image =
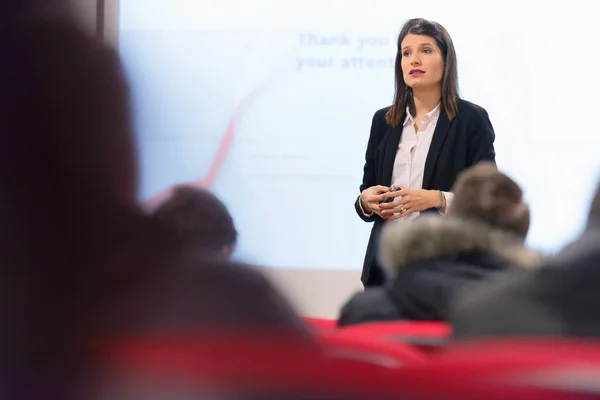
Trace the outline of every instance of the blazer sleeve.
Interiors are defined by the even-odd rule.
[[[495,163],[495,148],[494,150],[495,133],[487,112],[484,108],[479,108],[476,114],[469,133],[468,156],[468,161],[469,167],[481,161],[490,161]]]
[[[375,113],[372,121],[370,134],[365,155],[365,162],[363,170],[363,181],[359,188],[361,193],[366,189],[377,184],[377,169],[376,150],[382,137],[382,129],[385,129],[386,124],[385,119],[387,108],[379,110]],[[360,218],[367,222],[372,222],[376,220],[376,215],[367,216],[364,214],[360,204],[360,194],[355,202],[355,210]]]

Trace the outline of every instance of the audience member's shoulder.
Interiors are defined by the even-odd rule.
[[[289,302],[266,277],[252,267],[203,254],[195,247],[182,246],[161,254],[154,252],[154,259],[146,258],[146,272],[137,278],[138,282],[134,291],[130,291],[121,298],[114,300],[119,304],[110,327],[103,327],[117,332],[159,332],[166,330],[210,329],[223,327],[241,331],[254,330],[285,333],[304,340],[312,341],[309,331],[300,316]]]
[[[453,302],[453,315],[464,316],[467,312],[476,312],[490,306],[495,300],[510,301],[514,298],[515,292],[519,290],[521,283],[530,279],[532,271],[521,268],[510,268],[509,270],[495,273],[486,279],[481,280],[466,287],[459,294],[458,292]]]
[[[308,331],[300,316],[291,303],[264,274],[259,271],[257,267],[201,255],[202,254],[189,254],[182,260],[183,264],[177,280],[179,288],[187,293],[184,297],[189,299],[188,303],[201,302],[209,304],[216,309],[221,309],[221,314],[209,312],[216,319],[250,326],[265,327],[295,331],[302,334],[308,334]]]
[[[567,268],[573,271],[587,269],[589,266],[595,268],[600,260],[600,248],[597,243],[600,243],[600,227],[599,226],[588,227],[582,235],[574,241],[566,246],[555,256],[548,260],[547,265],[548,268]]]
[[[193,246],[188,246],[181,249],[173,261],[179,263],[182,270],[182,276],[185,276],[193,280],[209,278],[214,279],[219,283],[238,286],[244,289],[251,286],[255,287],[272,287],[271,282],[260,272],[256,266],[228,260],[208,252],[204,252],[201,247]]]
[[[344,326],[377,321],[382,321],[397,320],[401,319],[396,309],[389,299],[385,291],[381,288],[374,288],[357,293],[346,302],[341,309],[337,324],[339,327]]]
[[[560,321],[555,318],[547,305],[539,298],[538,287],[540,283],[538,277],[539,270],[528,270],[519,268],[496,274],[491,278],[472,285],[455,298],[452,307],[450,320],[453,327],[454,337],[460,339],[475,337],[523,335],[538,335],[556,334],[561,331]]]

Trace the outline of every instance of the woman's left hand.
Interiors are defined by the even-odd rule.
[[[414,189],[409,189],[403,186],[399,186],[400,190],[394,192],[390,191],[382,195],[383,199],[395,197],[394,201],[387,203],[381,203],[380,207],[383,216],[389,216],[388,220],[392,220],[402,218],[415,212],[420,212],[432,208],[438,207],[439,203],[439,192],[434,190]]]

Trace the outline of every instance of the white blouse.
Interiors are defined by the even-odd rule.
[[[425,165],[430,146],[440,113],[440,104],[423,117],[420,122],[418,131],[415,130],[415,122],[407,107],[406,117],[403,123],[403,128],[394,163],[392,175],[392,186],[402,185],[410,189],[422,189]],[[419,216],[420,212],[415,212],[394,221],[405,221],[414,219]],[[446,209],[448,209],[453,199],[453,194],[450,192],[443,192],[446,199]],[[370,216],[373,214],[366,214],[363,209],[364,216]],[[398,196],[395,201],[399,201],[402,197]],[[361,209],[363,205],[359,202]]]

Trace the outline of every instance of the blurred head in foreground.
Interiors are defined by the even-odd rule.
[[[129,109],[129,90],[123,77],[118,55],[88,35],[74,21],[63,1],[6,0],[0,4],[0,53],[4,56],[0,66],[0,133],[3,139],[0,148],[0,263],[3,277],[0,289],[2,327],[0,341],[4,347],[0,355],[0,376],[15,382],[24,375],[49,381],[62,372],[57,363],[69,370],[69,366],[77,364],[77,340],[85,329],[84,316],[98,307],[105,290],[119,290],[137,272],[120,267],[110,271],[113,244],[129,240],[126,218],[119,217],[136,208],[137,177],[136,162]],[[102,286],[107,280],[116,283],[113,287]]]

